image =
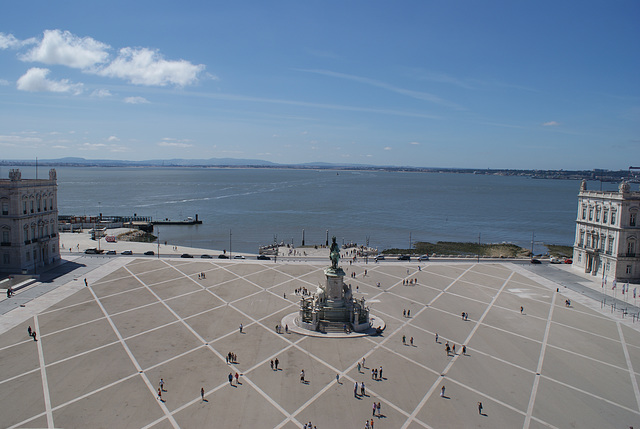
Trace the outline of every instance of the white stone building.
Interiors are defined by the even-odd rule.
[[[615,279],[619,282],[638,282],[640,278],[640,192],[632,192],[628,183],[624,182],[620,184],[618,192],[612,191],[593,191],[587,190],[586,181],[583,180],[578,197],[578,210],[576,222],[576,231],[573,256],[573,267],[591,275],[606,278],[610,283]]]
[[[0,179],[0,272],[9,273],[39,273],[43,268],[60,260],[59,239],[57,232],[58,215],[57,204],[57,179],[55,169],[49,170],[49,179],[22,179],[20,170],[12,169],[9,174],[9,179]]]

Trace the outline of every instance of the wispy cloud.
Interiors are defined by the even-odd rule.
[[[97,89],[99,90],[94,90],[91,94],[92,98],[93,97],[103,98],[112,96],[111,92],[109,90],[105,89]]]
[[[36,40],[32,38],[24,40],[20,40],[11,34],[0,33],[0,49],[18,49],[26,45],[36,43]]]
[[[186,148],[193,147],[193,144],[189,143],[191,141],[187,139],[185,139],[163,138],[162,141],[157,143],[157,145],[163,147]]]
[[[145,104],[150,103],[146,98],[138,96],[134,96],[130,97],[126,97],[123,101],[128,104]]]
[[[342,79],[349,80],[387,90],[398,94],[452,108],[457,109],[462,109],[462,106],[439,97],[430,93],[402,88],[376,80],[368,78],[336,72],[326,70],[314,69],[298,69],[298,71],[317,74]]]
[[[559,126],[560,124],[558,122],[554,121],[550,121],[548,122],[542,123],[542,126],[546,127],[553,126]]]

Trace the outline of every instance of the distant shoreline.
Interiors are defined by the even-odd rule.
[[[250,169],[286,169],[342,171],[371,171],[466,174],[528,177],[536,179],[575,180],[589,180],[605,182],[620,182],[624,180],[633,183],[640,183],[640,176],[627,170],[555,170],[521,169],[446,168],[432,167],[386,166],[347,164],[315,163],[287,164],[278,164],[260,160],[225,159],[221,160],[214,159],[204,160],[159,160],[137,161],[101,160],[88,160],[80,158],[71,159],[45,160],[38,161],[30,160],[0,160],[0,167],[56,167],[151,168]]]

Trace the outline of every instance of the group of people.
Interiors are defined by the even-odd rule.
[[[403,281],[403,285],[411,285],[418,284],[418,282],[417,278],[413,278],[415,279],[404,279]]]
[[[198,279],[206,279],[206,274],[203,272],[202,272],[198,274]]]
[[[279,334],[283,333],[282,332],[282,326],[280,325],[276,325],[275,328],[275,332]],[[288,324],[285,324],[285,333],[289,334],[288,325]]]
[[[383,379],[382,373],[383,375],[383,368],[381,365],[378,370],[378,368],[376,368],[372,369],[371,372],[372,379],[378,381]]]
[[[411,311],[410,309],[403,309],[403,317],[410,317]]]
[[[270,364],[272,370],[277,371],[278,369],[279,362],[278,358],[275,358],[275,360],[273,359],[271,359]]]
[[[462,320],[467,321],[468,319],[468,313],[464,312],[461,313]]]
[[[235,353],[231,352],[229,352],[226,357],[226,362],[227,364],[232,363],[237,363],[237,356]]]
[[[15,293],[12,287],[10,285],[7,290],[7,298],[11,298]]]
[[[37,341],[37,335],[35,330],[32,330],[31,326],[28,326],[28,335],[33,338],[34,341]]]

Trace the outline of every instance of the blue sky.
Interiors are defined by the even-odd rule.
[[[586,1],[578,2],[534,1],[325,1],[223,2],[213,1],[5,2],[0,19],[0,159],[39,159],[77,156],[92,159],[250,158],[282,163],[327,162],[432,167],[559,169],[625,169],[640,162],[640,3],[636,1]]]

